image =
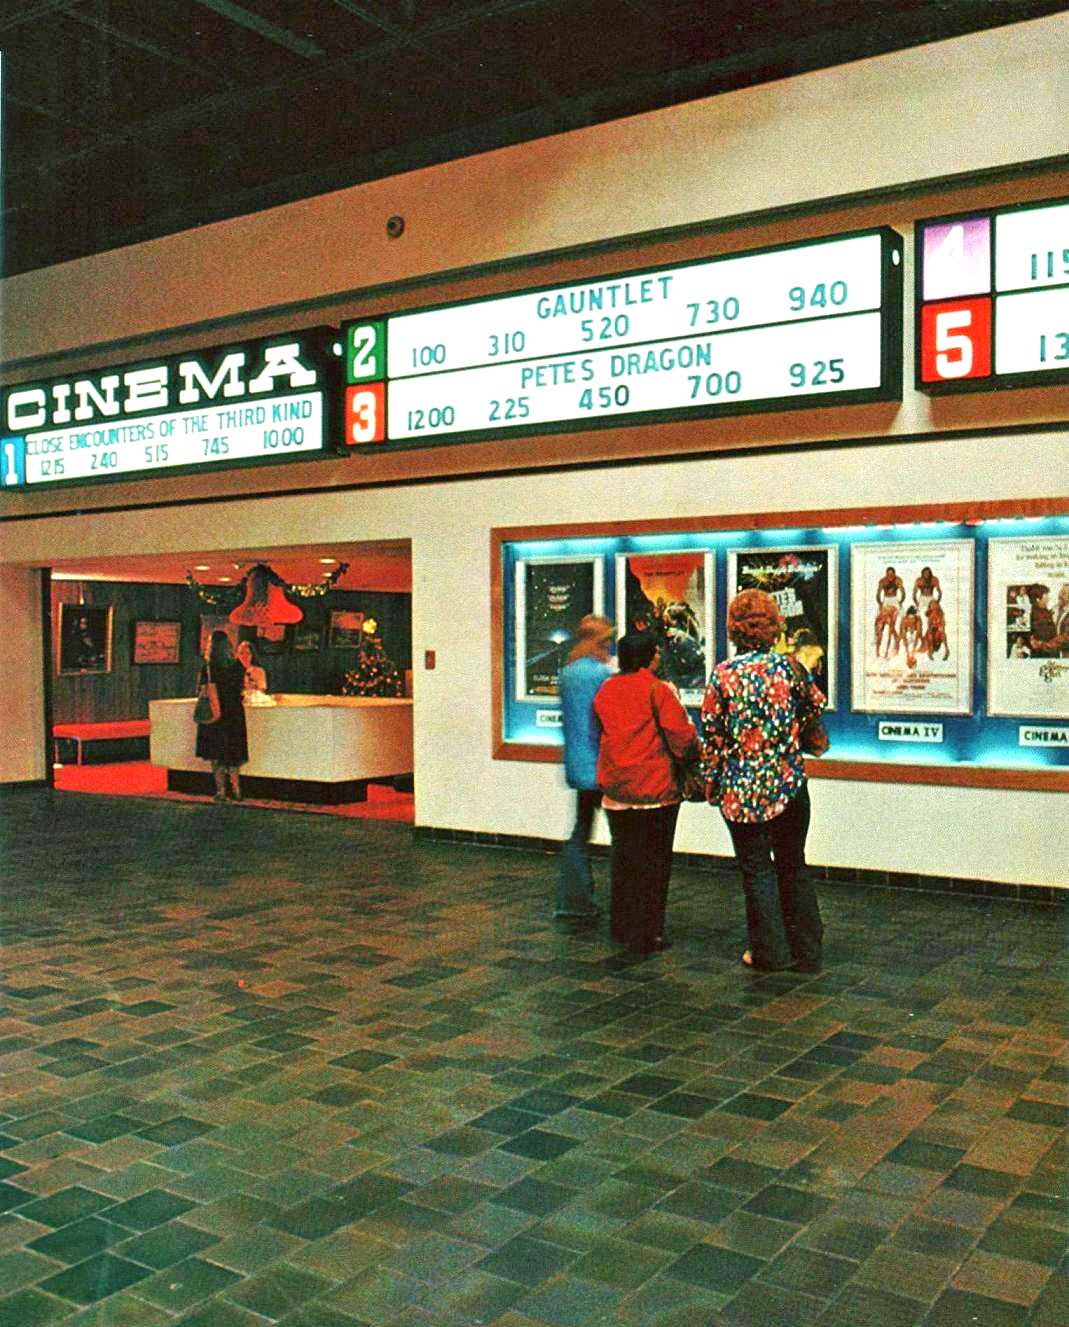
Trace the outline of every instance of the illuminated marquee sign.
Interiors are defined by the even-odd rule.
[[[345,324],[346,377],[345,441],[348,446],[388,443],[410,445],[492,436],[827,404],[898,399],[901,393],[901,240],[895,232],[881,229],[765,250]]]
[[[923,221],[917,226],[917,348],[916,382],[919,390],[934,393],[1069,382],[1069,200]]]
[[[104,479],[323,455],[338,436],[331,404],[340,367],[331,349],[337,338],[332,329],[317,328],[252,342],[5,388],[0,399],[0,487],[13,488]]]

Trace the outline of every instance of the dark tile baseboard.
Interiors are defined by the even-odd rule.
[[[1069,888],[966,879],[856,868],[828,867],[809,863],[810,872],[817,881],[870,888],[890,889],[1059,906],[1069,905]],[[547,838],[418,825],[412,829],[416,841],[428,843],[455,843],[550,854],[559,853],[561,841]],[[734,870],[734,859],[715,855],[675,853],[674,861],[681,866],[728,871]],[[592,855],[604,857],[609,854],[607,845],[593,844],[591,848]]]

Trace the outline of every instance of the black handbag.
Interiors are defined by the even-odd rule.
[[[210,665],[206,665],[206,676],[199,686],[193,713],[194,722],[200,725],[209,725],[217,722],[221,716],[221,705],[216,683],[211,680]]]
[[[696,740],[681,756],[676,756],[672,751],[659,721],[653,701],[653,695],[657,682],[650,689],[650,699],[654,722],[668,755],[679,794],[682,801],[693,802],[706,802],[705,780],[701,768],[700,747]]]

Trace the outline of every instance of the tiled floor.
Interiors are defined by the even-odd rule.
[[[1065,910],[823,886],[829,943],[824,976],[755,978],[740,967],[741,907],[733,878],[690,867],[678,872],[670,905],[675,949],[643,963],[622,960],[599,930],[567,934],[549,919],[553,858],[458,845],[415,845],[406,826],[208,806],[17,791],[0,799],[0,1327],[61,1323],[79,1327],[396,1327],[488,1323],[501,1327],[707,1327],[1064,1327],[1069,1321],[1069,1183],[1065,1172],[1069,1068]]]

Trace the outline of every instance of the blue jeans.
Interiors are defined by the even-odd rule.
[[[781,813],[770,821],[751,824],[727,822],[741,874],[745,898],[749,946],[754,966],[768,970],[794,967],[817,971],[821,965],[823,928],[817,898],[805,864],[805,843],[810,820],[810,800],[806,784]]]
[[[580,789],[576,791],[577,803],[575,826],[563,849],[556,891],[555,917],[582,917],[594,915],[597,911],[594,901],[594,884],[589,852],[589,843],[595,810],[601,805],[601,791],[596,789],[590,790]]]

